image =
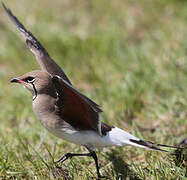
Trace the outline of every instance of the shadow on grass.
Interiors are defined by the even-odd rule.
[[[176,151],[175,149],[175,155],[174,159],[176,166],[180,167],[184,167],[186,169],[185,172],[185,177],[187,177],[187,138],[186,138],[180,142],[178,146],[179,147]],[[185,149],[180,149],[180,148],[184,148]]]
[[[114,150],[110,151],[112,152],[107,153],[109,159],[112,163],[114,168],[113,171],[115,172],[116,176],[116,180],[120,179],[121,180],[126,180],[124,179],[129,178],[131,180],[142,180],[142,179],[138,177],[136,173],[130,169],[128,164],[125,162],[121,156],[119,156],[119,152],[118,152]]]
[[[64,180],[68,180],[72,179],[70,178],[68,170],[64,168],[58,166],[54,166],[56,167],[51,168],[51,172],[54,179],[64,178],[62,179]]]

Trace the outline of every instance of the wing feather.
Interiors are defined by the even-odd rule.
[[[69,83],[71,84],[70,80],[68,78],[64,72],[55,62],[49,55],[45,48],[43,47],[39,41],[35,38],[33,34],[24,27],[22,23],[18,20],[16,16],[14,16],[10,9],[7,8],[3,2],[2,4],[8,16],[11,20],[16,26],[21,33],[21,34],[24,38],[27,45],[27,46],[35,56],[37,61],[41,67],[42,70],[47,72],[52,75],[52,76],[57,75],[64,79]]]
[[[101,135],[102,135],[101,128],[101,124],[99,116],[99,112],[101,112],[101,110],[97,104],[82,94],[76,89],[71,85],[68,83],[63,79],[57,76],[53,76],[52,80],[56,88],[59,98],[57,104],[58,108],[59,106],[59,111],[60,115],[65,121],[69,123],[73,126],[83,130],[95,130]]]

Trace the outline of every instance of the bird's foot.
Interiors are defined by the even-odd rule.
[[[66,154],[62,156],[59,160],[55,161],[56,164],[61,163],[62,163],[69,158],[72,158],[72,154],[70,153],[66,153]]]

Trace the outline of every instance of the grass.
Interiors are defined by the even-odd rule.
[[[144,0],[126,0],[106,0],[76,1],[68,0],[52,2],[48,0],[44,2],[37,0],[30,2],[21,0],[12,2],[5,2],[26,26],[39,38],[50,54],[65,71],[76,87],[103,107],[103,121],[124,129],[143,139],[170,145],[178,145],[187,135],[187,59],[187,2],[183,0],[158,0],[154,1]],[[55,137],[46,132],[34,115],[31,106],[32,96],[20,86],[12,85],[8,82],[11,78],[39,68],[33,56],[26,47],[15,27],[11,24],[2,7],[0,13],[0,98],[0,179],[51,179],[55,178],[60,179],[94,179],[96,175],[95,167],[92,159],[86,158],[75,158],[63,164],[61,168],[55,168],[53,162],[63,154],[69,152],[85,152],[83,148],[69,143]],[[181,159],[166,153],[153,152],[133,147],[115,147],[97,151],[102,174],[111,180],[116,179],[168,179],[172,180],[179,179],[187,179],[187,162],[185,154],[181,155]]]

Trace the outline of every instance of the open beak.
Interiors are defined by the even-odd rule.
[[[10,82],[13,83],[23,83],[25,82],[17,78],[13,78]]]

